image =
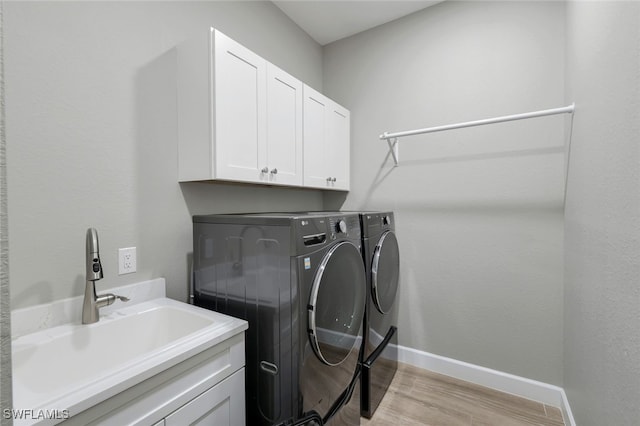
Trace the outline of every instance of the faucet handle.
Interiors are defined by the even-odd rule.
[[[101,308],[105,306],[108,306],[114,303],[118,298],[123,302],[128,302],[129,298],[122,296],[116,295],[111,293],[107,293],[109,294],[98,295],[95,301],[95,305],[97,308]]]

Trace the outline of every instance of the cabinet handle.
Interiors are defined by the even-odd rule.
[[[268,167],[263,167],[261,171],[261,173],[266,173],[264,174],[268,173],[269,169],[268,171]]]
[[[270,173],[274,175],[278,173],[278,172],[277,168],[275,168],[271,170]]]

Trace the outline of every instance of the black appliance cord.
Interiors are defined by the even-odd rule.
[[[358,363],[355,373],[350,383],[347,387],[334,403],[329,410],[323,419],[323,424],[325,424],[345,405],[349,402],[352,396],[355,389],[357,383],[360,378],[361,365]]]
[[[324,426],[323,420],[319,413],[313,410],[307,413],[306,413],[300,418],[296,420],[291,422],[287,421],[279,424],[276,426],[303,426],[307,425],[311,421],[317,422],[317,426]]]

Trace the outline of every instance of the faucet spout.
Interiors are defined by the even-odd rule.
[[[103,273],[100,259],[98,237],[97,230],[94,228],[88,228],[86,236],[86,277],[87,281],[96,281],[103,278]]]
[[[96,323],[99,319],[99,308],[110,305],[118,299],[124,302],[130,300],[125,297],[112,294],[106,294],[98,296],[95,289],[95,282],[103,278],[103,272],[99,252],[99,247],[97,231],[93,228],[88,228],[86,238],[86,282],[83,305],[82,318],[82,323],[87,324]]]

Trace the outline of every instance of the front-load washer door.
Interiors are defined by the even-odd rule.
[[[383,315],[390,311],[394,304],[398,287],[399,277],[399,248],[394,232],[388,231],[382,235],[375,248],[372,261],[371,272],[371,296],[376,307]]]
[[[312,286],[308,308],[309,322],[309,334],[312,348],[323,363],[332,366],[338,365],[348,357],[352,350],[357,349],[360,343],[359,334],[363,320],[366,298],[366,277],[361,255],[359,248],[352,243],[344,241],[337,244],[328,251],[317,270]]]

